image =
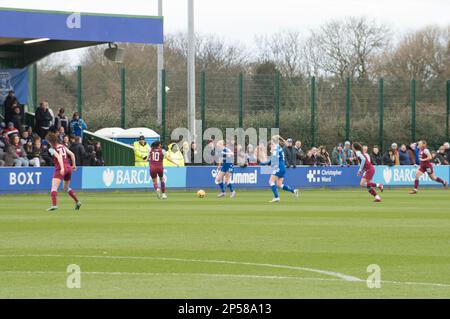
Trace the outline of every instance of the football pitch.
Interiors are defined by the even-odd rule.
[[[0,195],[0,298],[420,298],[450,298],[450,192],[440,189],[422,189],[418,195],[409,195],[407,189],[385,190],[382,203],[373,203],[370,194],[361,190],[304,190],[298,200],[286,193],[281,193],[282,202],[270,205],[271,190],[249,191],[237,189],[237,198],[215,199],[216,191],[209,190],[206,198],[198,199],[193,192],[168,192],[169,200],[157,200],[153,193],[125,192],[103,193],[79,193],[83,206],[79,212],[73,211],[73,202],[65,193],[59,193],[60,209],[56,212],[45,212],[49,204],[49,195]],[[80,288],[68,289],[67,282],[69,264],[80,268]],[[379,265],[381,281],[378,288],[368,288],[368,265]]]

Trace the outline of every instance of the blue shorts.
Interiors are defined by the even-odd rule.
[[[276,169],[278,170],[274,170],[272,173],[272,175],[274,175],[278,177],[279,178],[284,178],[284,176],[286,172],[286,170],[284,169]]]
[[[234,168],[233,165],[234,164],[229,164],[227,163],[222,165],[220,171],[224,173],[232,173]]]

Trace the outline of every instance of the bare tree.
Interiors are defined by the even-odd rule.
[[[258,55],[257,57],[258,61],[274,61],[282,75],[290,77],[298,76],[305,73],[306,69],[306,63],[304,54],[305,40],[297,30],[283,30],[270,36],[266,35],[256,37],[256,43],[258,50]]]
[[[336,20],[322,26],[317,30],[312,32],[311,38],[308,43],[318,49],[314,51],[310,51],[310,56],[316,61],[323,73],[335,76],[342,80],[348,76],[360,79],[367,79],[369,75],[369,71],[371,67],[371,62],[387,45],[389,41],[389,33],[387,27],[376,23],[376,21],[363,18],[348,18],[343,20]]]
[[[415,78],[420,81],[427,81],[441,76],[445,70],[445,46],[443,43],[443,32],[439,29],[435,27],[427,27],[416,32],[408,34],[402,39],[393,51],[385,67],[387,72],[397,78],[402,78],[406,79]]]

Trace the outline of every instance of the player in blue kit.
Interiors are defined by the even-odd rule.
[[[269,160],[265,162],[259,163],[262,165],[271,165],[272,172],[269,181],[270,186],[275,197],[269,202],[279,202],[280,200],[277,187],[284,190],[294,194],[298,199],[299,193],[298,189],[294,189],[287,185],[283,183],[286,170],[285,161],[285,155],[283,150],[279,143],[285,143],[285,140],[279,136],[272,136],[271,143],[271,155]]]
[[[221,191],[217,197],[221,198],[226,196],[225,185],[229,188],[230,192],[230,198],[234,198],[236,193],[235,192],[233,185],[231,181],[231,176],[234,168],[233,164],[234,160],[234,154],[229,147],[225,146],[223,141],[217,141],[217,147],[218,165],[217,170],[218,172],[216,178],[216,182],[219,186]]]

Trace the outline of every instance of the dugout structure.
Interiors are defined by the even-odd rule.
[[[101,13],[54,11],[29,9],[7,8],[0,8],[0,69],[28,68],[28,110],[34,110],[37,106],[37,73],[36,62],[53,53],[68,50],[110,43],[124,42],[150,44],[163,44],[163,20],[161,16],[124,15]],[[29,124],[33,121],[34,113],[27,113],[25,121]],[[104,143],[108,149],[110,143]],[[82,91],[77,95],[81,97]]]

